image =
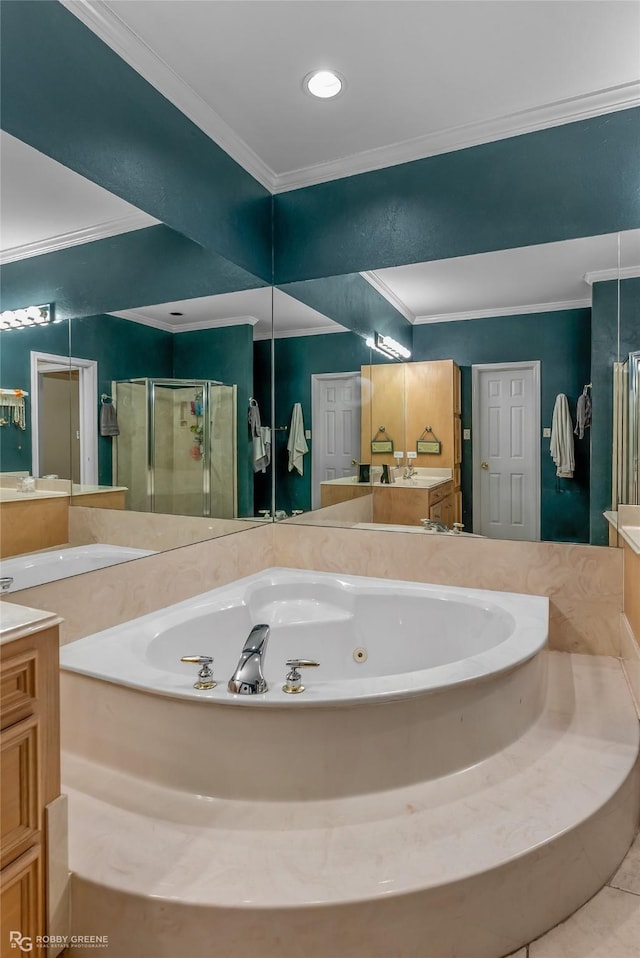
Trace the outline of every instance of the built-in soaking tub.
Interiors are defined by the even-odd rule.
[[[57,548],[43,552],[22,555],[0,561],[0,575],[14,580],[6,592],[10,593],[33,587],[42,584],[138,558],[155,554],[151,551],[109,544],[95,543],[81,546]]]
[[[389,788],[438,776],[471,765],[519,737],[541,712],[545,691],[545,659],[540,654],[547,639],[548,605],[546,598],[287,569],[271,569],[62,647],[63,747],[86,757],[199,794],[251,798],[326,797]],[[268,623],[271,631],[263,664],[269,691],[258,696],[232,695],[226,687],[247,636],[255,623]],[[321,665],[302,673],[306,691],[294,696],[282,691],[289,658],[314,659]],[[213,655],[214,690],[194,690],[197,667],[179,661],[185,655]]]

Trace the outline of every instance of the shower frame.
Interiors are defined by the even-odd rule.
[[[146,386],[145,419],[145,428],[147,444],[146,453],[147,466],[146,477],[148,512],[156,514],[156,472],[155,411],[156,387],[185,388],[202,389],[202,492],[202,517],[211,517],[211,422],[209,413],[210,399],[208,386],[224,386],[232,390],[233,402],[232,432],[233,442],[233,517],[237,516],[238,506],[237,471],[237,385],[215,380],[159,378],[144,377],[113,381],[112,394],[115,398],[118,384],[138,384]],[[114,485],[116,484],[118,465],[117,445],[114,449],[112,468]]]

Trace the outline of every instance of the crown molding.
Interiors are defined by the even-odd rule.
[[[604,114],[640,106],[640,80],[594,92],[556,101],[537,107],[483,121],[479,121],[438,131],[419,137],[327,162],[277,175],[271,188],[273,193],[279,193],[426,158],[577,121]]]
[[[420,325],[436,323],[509,316],[583,308],[591,308],[591,299],[580,299],[582,300],[563,301],[531,304],[526,304],[510,307],[500,307],[478,310],[470,310],[461,312],[416,316],[415,325]]]
[[[416,316],[406,305],[374,271],[366,271],[359,274],[364,279],[381,295],[400,313],[413,325],[416,321]]]
[[[283,330],[274,330],[274,339],[297,338],[295,337],[311,336],[349,332],[350,330],[338,324],[335,324],[331,327],[308,327],[303,329]]]
[[[615,280],[619,278],[621,280],[640,277],[640,265],[636,265],[619,269],[615,267],[607,270],[591,271],[584,274],[584,281],[590,285],[596,282]]]
[[[59,0],[62,4],[259,182],[274,194],[457,150],[640,105],[640,80],[602,90],[552,102],[543,106],[439,131],[416,138],[277,175],[223,119],[102,0]]]
[[[160,222],[144,213],[134,213],[125,217],[88,227],[72,231],[30,243],[6,249],[0,253],[0,264],[5,265],[19,260],[42,255],[67,248],[92,242],[124,233],[138,230]]]
[[[59,0],[64,6],[189,119],[262,185],[272,192],[276,177],[275,173],[223,119],[134,31],[109,7],[101,0]]]
[[[180,325],[153,318],[133,310],[113,311],[108,314],[113,316],[173,333],[179,333],[207,329],[221,328],[242,325],[256,326],[260,321],[256,318],[251,316],[235,317],[227,319],[205,320]]]

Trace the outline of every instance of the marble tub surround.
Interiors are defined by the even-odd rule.
[[[276,563],[283,566],[440,584],[548,596],[550,600],[550,647],[558,650],[620,656],[620,614],[623,610],[623,550],[562,543],[538,542],[525,543],[458,536],[424,536],[378,531],[308,527],[303,531],[286,523],[277,523],[273,529]]]
[[[164,515],[79,506],[75,506],[69,513],[69,540],[72,545],[79,545],[99,542],[128,547],[146,549],[159,552],[250,529],[252,525],[246,520]]]
[[[319,525],[343,527],[350,527],[360,522],[371,522],[372,516],[373,499],[370,491],[365,494],[357,497],[305,513],[283,520],[289,523],[303,526],[310,525]]]
[[[624,614],[621,618],[621,660],[637,710],[640,720],[640,646],[636,640]]]
[[[15,594],[20,602],[36,607],[54,609],[65,619],[60,627],[61,645],[99,630],[104,629],[198,594],[274,564],[272,524],[265,524],[246,529],[240,536],[229,536],[198,542],[192,545],[66,579],[37,586]]]
[[[511,953],[557,924],[592,896],[617,869],[634,837],[640,793],[638,766],[638,724],[619,663],[612,659],[544,652],[549,668],[548,698],[540,718],[514,743],[471,767],[424,782],[366,794],[305,801],[231,800],[207,797],[145,779],[143,764],[133,773],[76,753],[64,755],[64,781],[70,804],[70,866],[74,872],[72,934],[108,932],[112,951],[144,958],[205,958],[327,958],[328,954],[346,958],[439,958],[444,954],[490,958]],[[251,868],[238,867],[239,849],[251,855]],[[340,775],[329,761],[325,774]]]

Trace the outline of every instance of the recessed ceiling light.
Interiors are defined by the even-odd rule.
[[[326,99],[332,98],[341,93],[344,87],[344,81],[338,74],[333,71],[325,70],[313,71],[304,78],[303,85],[304,91],[317,98]]]

